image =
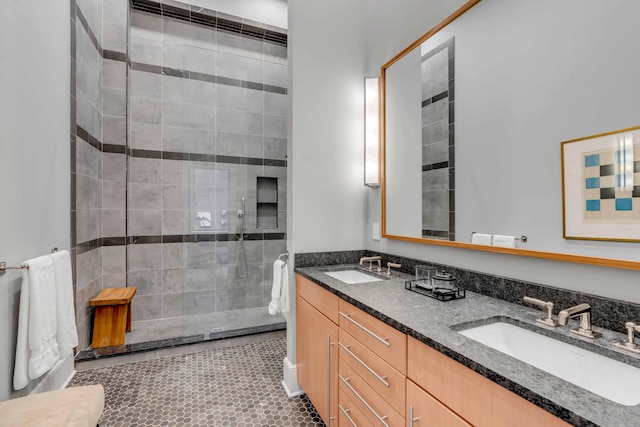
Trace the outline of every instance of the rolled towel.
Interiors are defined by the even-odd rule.
[[[493,238],[493,246],[503,247],[510,248],[515,248],[516,246],[516,240],[515,236],[503,235],[494,235]]]
[[[493,235],[490,234],[474,233],[472,235],[472,242],[473,244],[486,245],[492,245],[492,241]]]

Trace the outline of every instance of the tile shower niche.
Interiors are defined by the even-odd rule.
[[[257,228],[264,229],[274,229],[278,228],[278,182],[277,178],[271,177],[257,177]]]

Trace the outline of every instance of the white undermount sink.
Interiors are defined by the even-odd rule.
[[[497,322],[457,331],[461,334],[576,385],[622,405],[633,406],[640,404],[640,369],[601,355],[505,322]]]
[[[353,269],[355,270],[347,270],[328,272],[324,273],[336,279],[348,284],[353,284],[371,282],[379,281],[384,280],[376,276],[367,274],[361,271]]]

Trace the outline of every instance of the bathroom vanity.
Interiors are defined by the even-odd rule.
[[[296,339],[298,380],[326,424],[333,426],[514,426],[622,426],[635,425],[640,417],[640,407],[616,403],[457,333],[462,327],[485,324],[502,319],[577,343],[598,348],[599,353],[605,354],[636,367],[640,367],[640,358],[611,349],[611,342],[623,337],[620,333],[597,328],[605,336],[593,343],[570,336],[569,327],[551,328],[535,323],[543,312],[470,292],[462,299],[445,302],[432,299],[405,289],[405,282],[413,277],[396,271],[388,278],[371,282],[347,284],[326,274],[329,270],[341,270],[344,266],[296,268],[297,304],[297,334]]]

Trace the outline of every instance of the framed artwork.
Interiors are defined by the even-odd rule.
[[[568,239],[620,241],[640,241],[640,126],[562,142],[561,147],[563,191],[563,238]]]

